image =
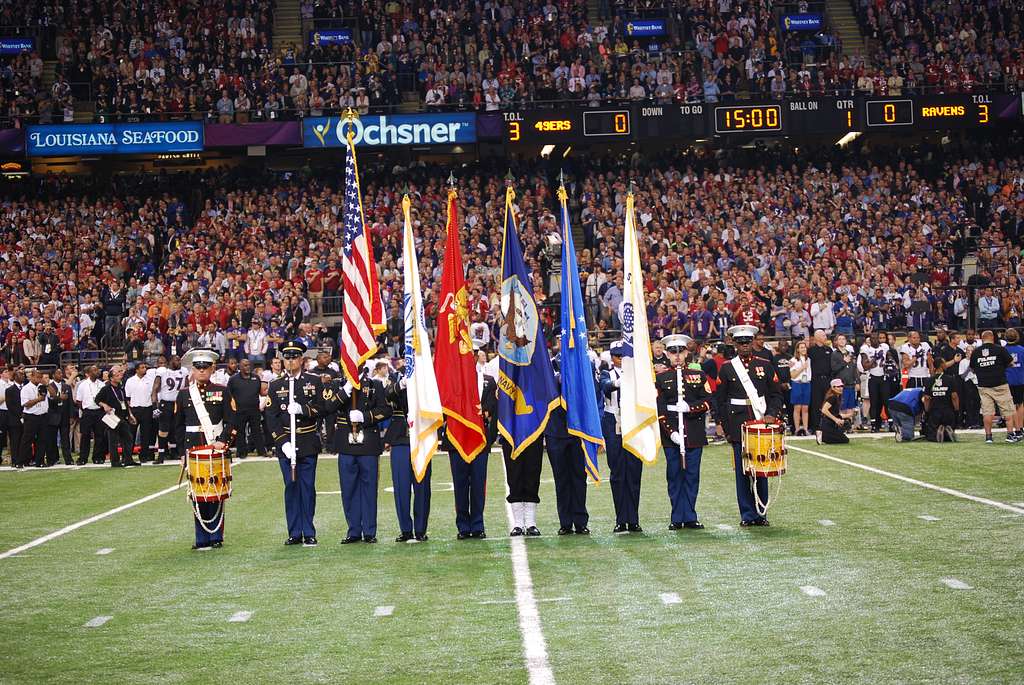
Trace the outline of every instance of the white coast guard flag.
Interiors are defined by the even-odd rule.
[[[657,405],[657,399],[644,292],[642,266],[639,253],[634,214],[634,195],[627,193],[624,245],[624,269],[623,300],[619,308],[624,347],[621,369],[620,414],[623,448],[647,464],[655,463],[661,447]]]
[[[404,216],[403,262],[404,270],[405,376],[408,410],[406,419],[409,429],[410,453],[411,463],[417,482],[422,481],[438,442],[437,431],[442,423],[442,409],[427,332],[424,323],[424,312],[420,289],[418,265],[410,218],[410,201],[407,194],[402,201]]]

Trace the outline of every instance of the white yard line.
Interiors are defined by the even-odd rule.
[[[93,628],[100,627],[113,618],[110,616],[97,616],[85,623],[82,627]]]
[[[523,537],[510,538],[511,554],[515,585],[517,610],[519,618],[519,625],[523,640],[524,656],[528,673],[530,685],[554,685],[555,680],[549,663],[545,639],[543,634],[528,561],[525,541]],[[506,513],[510,528],[515,525],[511,505],[506,501]],[[502,467],[505,474],[505,493],[509,493],[507,482],[507,472],[502,458]]]
[[[228,618],[228,622],[239,623],[243,623],[248,621],[252,616],[252,611],[238,611]]]
[[[155,499],[184,487],[186,483],[169,487],[139,499],[82,520],[38,538],[16,548],[0,553],[0,560],[14,556],[22,552],[43,544],[92,523],[96,522]]]
[[[107,555],[111,554],[114,550],[113,548],[102,548],[98,550],[97,549],[96,555]]]
[[[926,521],[931,522],[941,521],[941,518],[930,515],[920,515],[916,518]]]
[[[681,603],[681,599],[678,594],[673,592],[673,593],[660,593],[660,599],[664,605],[672,605]]]
[[[873,473],[959,498],[975,502],[1018,514],[1024,514],[1024,508],[962,492],[951,488],[944,487],[863,464],[836,457],[820,452],[790,445],[789,449],[867,471]]]
[[[943,578],[942,581],[946,586],[952,589],[965,590],[969,590],[974,588],[966,583],[958,579],[954,578]]]
[[[392,605],[388,605],[384,606],[379,606],[375,608],[374,615],[376,617],[384,617],[391,616],[394,612],[395,607]]]
[[[817,522],[822,526],[826,527],[830,527],[835,526],[835,522],[831,520],[827,519],[822,519]]]
[[[826,595],[825,591],[815,586],[808,585],[806,586],[800,586],[800,590],[806,595],[812,597],[821,597]]]

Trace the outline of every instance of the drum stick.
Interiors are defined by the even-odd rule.
[[[293,448],[290,456],[291,474],[292,481],[295,482],[296,478],[297,445],[296,442],[296,416],[289,411],[290,423],[290,440]],[[294,400],[294,378],[289,374],[289,409]]]

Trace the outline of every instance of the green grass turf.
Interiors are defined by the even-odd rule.
[[[699,510],[708,530],[669,532],[663,461],[645,470],[641,509],[645,535],[612,536],[613,512],[608,483],[590,489],[591,537],[557,537],[553,485],[545,465],[538,522],[546,536],[525,542],[550,662],[557,683],[819,682],[1019,682],[1024,671],[1024,593],[1020,563],[1024,549],[1024,517],[793,451],[771,529],[739,530],[730,460],[724,447],[705,449]],[[191,553],[192,525],[183,492],[169,494],[0,561],[6,589],[0,597],[0,628],[7,639],[0,653],[0,683],[189,683],[194,682],[527,683],[518,624],[500,457],[490,456],[486,541],[455,541],[448,458],[435,459],[430,542],[410,546],[390,542],[397,532],[386,459],[381,461],[380,544],[339,546],[344,530],[338,494],[318,497],[319,549],[286,548],[280,474],[275,462],[240,464],[228,510],[226,547],[212,552]],[[174,484],[178,471],[167,468],[0,473],[2,550]],[[986,446],[975,435],[955,446],[857,439],[849,446],[796,445],[1004,502],[1024,501],[1023,446]],[[336,460],[320,460],[318,490],[338,491]],[[972,585],[974,590],[951,590],[940,581],[951,576]],[[99,629],[81,626],[100,614],[114,617]],[[798,589],[808,584],[825,590],[825,597],[808,597]],[[241,610],[254,612],[245,624],[226,621]],[[664,605],[660,593],[678,593],[680,604]],[[393,604],[391,617],[374,617],[374,608]]]

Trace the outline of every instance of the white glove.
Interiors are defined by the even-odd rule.
[[[282,452],[287,458],[292,459],[296,457],[296,450],[294,444],[289,441],[282,445]]]
[[[349,419],[351,423],[363,423],[364,419],[363,413],[359,410],[351,410],[349,413]]]
[[[287,410],[290,415],[301,415],[303,412],[302,407],[298,402],[293,401],[288,405]]]
[[[613,387],[617,389],[621,387],[621,379],[617,379],[613,381]]]
[[[351,395],[354,389],[354,387],[351,382],[346,382],[346,383],[343,388],[343,392],[347,395]]]
[[[689,404],[685,401],[678,401],[677,404],[677,411],[684,413],[688,413],[690,410]]]
[[[682,446],[682,438],[679,432],[673,431],[670,437],[672,441],[677,445]]]
[[[153,418],[158,418],[161,416],[162,412],[160,409],[155,409],[152,414]]]
[[[405,389],[407,386],[407,381],[405,377],[403,376],[399,381],[398,385],[401,389]]]

